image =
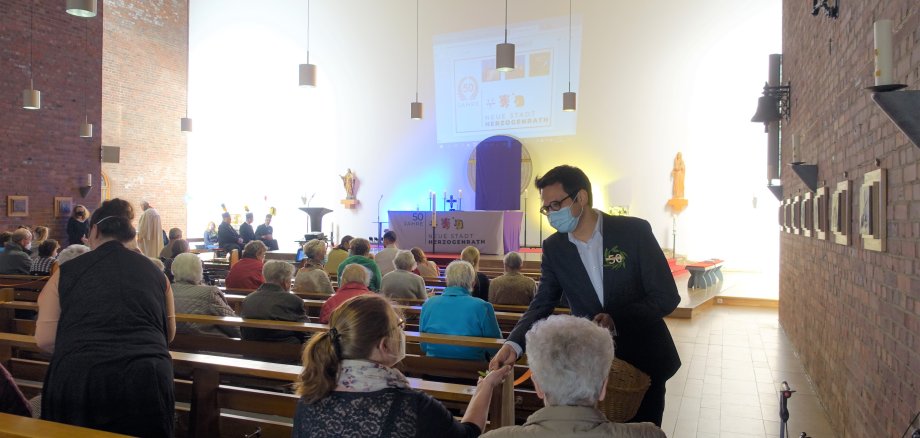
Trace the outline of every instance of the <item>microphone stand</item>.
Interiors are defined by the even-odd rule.
[[[384,195],[382,194],[381,193],[379,200],[378,198],[377,215],[377,223],[378,227],[377,242],[378,244],[382,245],[382,223],[380,220],[380,204]]]
[[[779,438],[785,438],[786,436],[787,423],[789,418],[789,413],[787,405],[787,401],[795,391],[791,390],[787,382],[783,380],[779,394],[779,400],[780,404],[779,413],[781,421]]]

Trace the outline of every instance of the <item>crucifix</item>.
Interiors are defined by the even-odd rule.
[[[450,195],[450,198],[446,199],[446,204],[447,202],[450,206],[449,212],[450,211],[456,211],[454,208],[454,204],[458,202],[459,201],[452,196],[454,195]]]

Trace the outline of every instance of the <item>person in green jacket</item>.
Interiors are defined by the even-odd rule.
[[[367,268],[372,274],[368,288],[373,291],[379,291],[381,283],[382,276],[378,266],[374,260],[370,256],[370,243],[367,239],[359,238],[352,240],[349,253],[351,255],[343,261],[339,266],[337,272],[337,278],[341,278],[344,267],[353,263],[359,264]]]

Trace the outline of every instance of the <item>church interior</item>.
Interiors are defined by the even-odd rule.
[[[297,436],[298,397],[291,388],[302,376],[302,348],[247,341],[245,330],[278,328],[239,313],[253,287],[233,287],[224,279],[233,266],[251,255],[242,235],[235,250],[209,240],[208,227],[254,232],[267,268],[272,260],[301,269],[313,260],[308,243],[318,237],[334,249],[345,235],[368,241],[371,260],[387,250],[386,231],[395,232],[399,249],[421,248],[440,270],[423,282],[429,298],[451,287],[447,266],[476,246],[475,273],[500,277],[512,250],[523,257],[519,270],[538,284],[557,284],[550,262],[554,212],[567,203],[598,212],[600,231],[611,217],[639,218],[648,226],[657,259],[668,263],[680,301],[662,316],[682,364],[667,380],[658,427],[666,437],[920,437],[920,10],[914,0],[774,0],[670,2],[619,2],[580,0],[269,0],[0,0],[0,26],[0,130],[0,233],[29,229],[33,261],[43,239],[98,249],[91,230],[104,230],[94,213],[108,200],[122,199],[133,205],[138,252],[147,253],[143,239],[159,241],[156,253],[171,245],[175,228],[233,311],[219,322],[176,311],[170,317],[178,328],[199,324],[232,325],[244,335],[212,344],[179,332],[168,348],[175,371],[175,436]],[[7,272],[0,252],[0,362],[27,401],[33,399],[35,423],[0,412],[0,433],[51,436],[103,432],[55,429],[50,400],[40,400],[57,357],[40,347],[41,307],[50,284],[65,310],[68,269],[37,276]],[[405,334],[405,371],[413,388],[429,394],[461,418],[477,384],[474,366],[425,360],[424,299],[397,301]],[[522,423],[542,405],[532,382],[512,387],[508,378],[492,395],[487,431]],[[576,166],[590,179],[589,191],[569,193],[552,209],[535,182],[559,165]],[[498,351],[531,310],[492,304],[502,335],[444,342]],[[287,328],[310,340],[331,327],[317,322],[330,294],[297,291],[307,319]],[[637,263],[634,254],[603,248],[603,286],[622,261]],[[86,241],[74,242],[69,223],[80,206],[88,212]],[[342,271],[325,267],[334,288],[345,284]],[[156,210],[158,226],[148,227],[144,205]],[[525,360],[512,369],[514,378],[530,373]],[[558,312],[584,316],[576,301]],[[571,254],[584,255],[573,227]]]

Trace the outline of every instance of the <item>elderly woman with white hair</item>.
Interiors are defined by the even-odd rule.
[[[475,270],[470,263],[458,260],[450,263],[446,270],[446,287],[441,295],[430,298],[423,304],[420,319],[420,332],[429,333],[494,338],[501,338],[501,333],[492,304],[470,295],[476,278]],[[423,343],[422,347],[427,356],[445,358],[488,361],[495,353],[495,349],[428,344]]]
[[[92,250],[88,246],[80,244],[72,244],[63,250],[59,252],[56,260],[59,266],[83,254],[90,252]]]
[[[403,250],[398,252],[393,261],[393,263],[396,269],[384,275],[382,281],[380,293],[385,296],[396,299],[416,299],[425,300],[427,296],[424,280],[422,277],[410,271],[414,270],[417,264],[413,255],[409,250]]]
[[[490,431],[483,437],[579,437],[666,438],[664,432],[652,423],[613,423],[595,406],[606,397],[607,381],[614,356],[614,346],[609,330],[604,328],[589,320],[568,315],[554,315],[535,324],[526,334],[528,364],[532,372],[532,378],[537,396],[544,401],[544,407],[532,414],[522,426],[510,426]]]
[[[325,242],[319,239],[310,241],[303,245],[304,265],[298,272],[294,281],[293,290],[297,292],[316,292],[325,293],[330,295],[335,293],[324,267],[327,247]]]
[[[202,285],[203,269],[201,261],[196,254],[184,253],[176,256],[172,261],[172,272],[175,281],[172,286],[176,309],[176,313],[221,316],[237,316],[227,302],[223,292],[216,286]],[[240,337],[240,332],[238,327],[177,322],[177,333],[184,334],[230,337]]]
[[[338,290],[332,297],[328,298],[321,308],[319,322],[323,324],[327,324],[332,314],[341,304],[350,299],[360,295],[369,294],[373,293],[368,287],[373,275],[370,270],[364,266],[357,263],[353,263],[344,267],[340,280],[340,286]]]
[[[277,260],[272,260],[265,263],[262,272],[265,282],[243,300],[241,310],[241,317],[251,319],[274,320],[298,322],[308,322],[309,318],[305,313],[303,300],[290,292],[292,279],[294,272],[294,266],[288,262]],[[242,338],[246,340],[302,343],[306,337],[303,332],[266,329],[242,328]],[[263,245],[258,240],[249,244],[257,243]]]

